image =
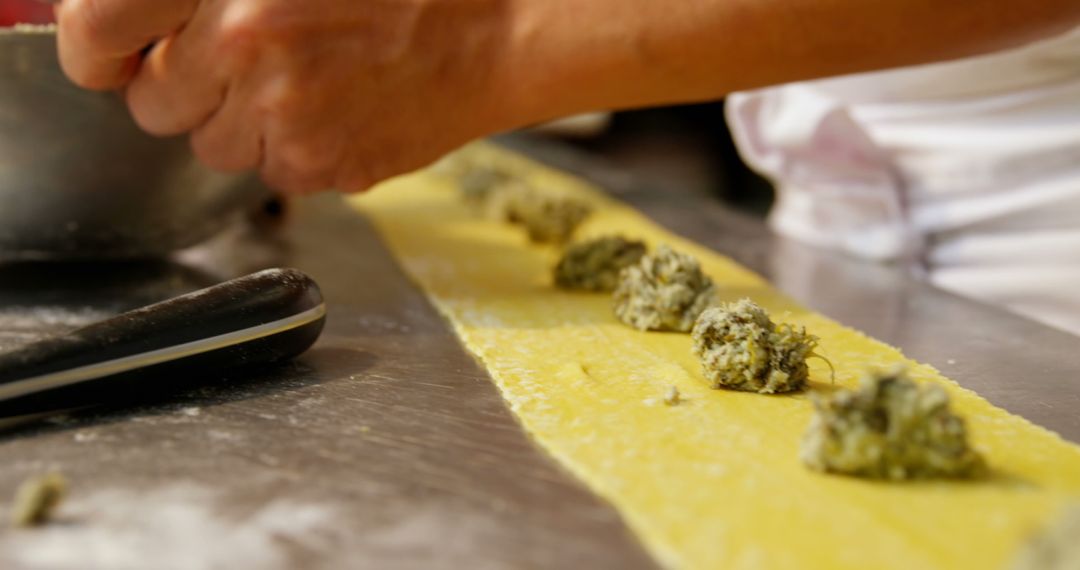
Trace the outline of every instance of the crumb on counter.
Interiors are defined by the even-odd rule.
[[[663,399],[664,404],[668,406],[677,406],[681,401],[681,395],[676,385],[670,385],[665,391]]]
[[[27,480],[18,488],[11,514],[11,523],[17,527],[30,527],[44,524],[49,520],[67,492],[67,481],[61,474],[53,472]]]

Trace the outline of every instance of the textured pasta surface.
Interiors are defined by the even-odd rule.
[[[1080,495],[1080,449],[1050,432],[994,406],[925,365],[907,361],[899,351],[794,303],[753,273],[724,256],[676,236],[581,181],[492,146],[470,147],[473,158],[496,162],[543,189],[585,197],[596,209],[577,234],[579,239],[616,233],[655,246],[663,243],[696,256],[717,287],[721,302],[749,297],[769,310],[777,321],[803,325],[820,339],[819,351],[836,364],[835,386],[854,386],[867,367],[887,367],[905,361],[915,381],[941,384],[951,396],[954,409],[966,419],[976,447],[987,458],[992,474],[983,480],[898,483],[871,481],[812,472],[799,463],[798,449],[813,410],[806,394],[773,396],[709,389],[686,334],[637,331],[615,320],[609,294],[561,291],[551,285],[551,269],[559,257],[555,248],[530,244],[522,229],[482,218],[463,203],[450,178],[428,170],[394,180],[353,202],[373,223],[402,266],[453,326],[466,347],[483,363],[521,423],[541,447],[615,507],[660,564],[679,568],[904,569],[1006,567],[1027,535]],[[811,388],[833,389],[825,363],[810,361]],[[675,385],[681,396],[679,405],[664,405],[664,393]]]

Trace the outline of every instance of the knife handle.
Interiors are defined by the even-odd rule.
[[[48,338],[0,355],[0,417],[39,413],[43,411],[107,403],[191,386],[212,379],[220,379],[223,372],[281,361],[303,353],[318,339],[325,322],[326,308],[317,284],[308,276],[294,269],[270,269],[129,312],[59,336]]]

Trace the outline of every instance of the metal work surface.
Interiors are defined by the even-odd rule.
[[[173,396],[156,405],[83,414],[0,432],[0,501],[6,502],[22,479],[54,468],[66,474],[73,487],[58,524],[28,532],[0,528],[0,568],[277,568],[281,567],[456,568],[650,568],[653,564],[610,507],[595,497],[534,447],[508,411],[487,375],[461,347],[450,328],[397,268],[366,222],[333,195],[298,203],[291,219],[272,240],[238,236],[183,255],[181,264],[138,264],[62,266],[24,264],[0,268],[0,349],[136,306],[271,265],[295,266],[319,280],[331,311],[324,336],[311,351],[293,363],[244,378],[216,379],[205,389]]]
[[[52,469],[66,473],[73,488],[57,524],[31,531],[0,530],[0,568],[337,567],[422,568],[633,568],[654,566],[609,506],[598,500],[537,449],[522,432],[485,374],[379,243],[370,226],[333,195],[298,202],[289,221],[278,229],[239,230],[212,246],[183,253],[175,263],[59,266],[28,264],[0,266],[0,349],[268,266],[295,266],[319,280],[331,309],[326,333],[313,350],[293,363],[238,378],[209,380],[208,387],[143,406],[79,414],[0,430],[0,494],[9,496],[23,478]],[[1071,382],[1070,371],[1080,369],[1076,338],[916,283],[897,270],[855,263],[770,237],[761,225],[677,189],[648,185],[556,147],[514,138],[510,143],[544,160],[591,178],[675,231],[713,247],[765,275],[805,304],[903,349],[1006,408],[1079,441],[1080,383]]]

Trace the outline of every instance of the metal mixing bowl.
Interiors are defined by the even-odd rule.
[[[58,61],[52,28],[0,28],[0,258],[114,258],[159,256],[210,237],[242,211],[257,204],[267,191],[251,177],[217,174],[197,164],[185,138],[158,139],[139,131],[117,93],[91,93],[77,88],[63,76]]]

